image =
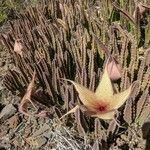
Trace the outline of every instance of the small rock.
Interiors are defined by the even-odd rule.
[[[14,115],[16,113],[17,109],[11,104],[7,105],[6,105],[2,110],[0,114],[0,121],[2,122],[7,119]]]
[[[44,133],[43,132],[43,136],[49,139],[53,137],[53,132],[52,131],[48,131]]]
[[[19,116],[17,115],[16,115],[12,116],[12,117],[8,119],[8,123],[10,128],[16,128],[20,122]]]
[[[12,142],[16,149],[18,148],[22,149],[21,148],[22,139],[18,136],[16,136],[13,140],[13,142]]]
[[[32,135],[32,137],[36,137],[42,134],[51,128],[50,127],[50,126],[46,124],[43,125],[43,126]]]
[[[46,138],[41,136],[42,137],[35,137],[37,138],[31,137],[27,138],[26,140],[27,142],[32,148],[37,149],[41,148],[41,147],[47,143],[47,139]]]
[[[7,126],[1,126],[0,131],[0,137],[2,137],[6,135],[8,131],[8,130]]]
[[[10,150],[11,146],[9,139],[7,137],[3,137],[2,141],[1,139],[0,142],[1,143],[0,148],[2,147],[8,150],[9,148]]]
[[[22,133],[25,138],[29,137],[31,135],[32,131],[33,128],[32,128],[31,124],[27,124],[27,126],[26,124],[23,130],[22,128]]]

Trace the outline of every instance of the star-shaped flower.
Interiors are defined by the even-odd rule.
[[[113,87],[111,81],[110,76],[108,72],[108,66],[110,62],[110,60],[108,59],[104,69],[104,73],[103,74],[100,82],[95,92],[91,91],[85,87],[71,80],[66,80],[72,83],[75,87],[78,93],[79,93],[79,97],[84,106],[89,114],[93,117],[97,117],[103,119],[114,119],[114,115],[117,109],[122,106],[129,97],[132,91],[133,84],[127,89],[125,91],[118,93],[114,93]],[[80,108],[80,106],[78,105],[72,109],[64,115],[60,118],[62,118],[67,115],[76,111],[77,108]]]

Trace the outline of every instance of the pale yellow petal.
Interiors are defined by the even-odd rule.
[[[105,66],[104,72],[102,76],[101,80],[97,88],[95,93],[96,95],[99,99],[103,99],[107,100],[108,98],[108,101],[113,94],[113,89],[111,81],[107,70],[108,61],[110,60],[107,60],[107,62]]]
[[[116,110],[111,110],[113,111],[109,111],[105,113],[100,113],[92,115],[92,117],[95,117],[100,118],[105,120],[114,119],[115,111]]]
[[[91,91],[83,86],[71,80],[66,80],[72,83],[75,87],[79,95],[79,97],[82,102],[86,107],[91,108],[91,109],[96,107],[98,104],[97,99],[95,93]]]
[[[132,89],[132,88],[135,83],[133,84],[126,90],[120,93],[118,93],[113,96],[112,97],[110,105],[112,109],[117,109],[122,106],[129,97],[131,95]]]
[[[65,114],[59,119],[61,119],[70,114],[76,112],[77,109],[81,107],[78,105],[76,105],[76,106]]]

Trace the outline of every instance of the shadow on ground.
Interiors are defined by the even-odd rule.
[[[144,123],[142,127],[143,137],[146,141],[146,145],[145,150],[150,150],[150,122],[145,122],[147,123]]]

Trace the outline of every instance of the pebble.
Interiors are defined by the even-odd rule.
[[[0,122],[2,122],[14,115],[17,111],[17,109],[11,104],[9,104],[5,106],[2,110],[0,114]]]
[[[8,119],[8,123],[10,128],[16,128],[20,122],[19,117],[18,115],[16,115],[12,116],[12,117]]]
[[[47,139],[46,138],[41,136],[42,137],[35,137],[37,138],[33,137],[30,137],[26,139],[27,142],[32,148],[37,149],[41,148],[41,147],[47,143]]]
[[[32,135],[32,137],[36,137],[46,132],[47,134],[47,130],[51,129],[50,128],[50,126],[46,124],[43,125],[43,126]]]

